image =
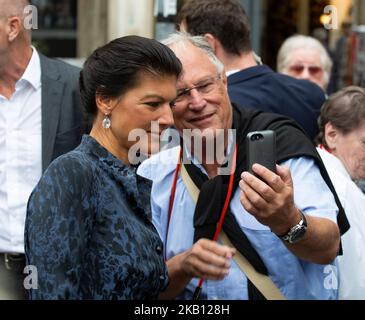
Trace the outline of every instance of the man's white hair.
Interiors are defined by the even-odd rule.
[[[193,36],[188,33],[184,32],[175,32],[165,39],[160,42],[169,47],[176,46],[185,49],[187,43],[189,43],[200,49],[207,55],[210,60],[215,66],[220,75],[224,70],[224,65],[216,56],[208,41],[202,36]]]
[[[278,54],[277,63],[277,71],[281,73],[287,73],[292,52],[299,49],[309,49],[317,51],[320,55],[320,64],[324,71],[324,80],[326,88],[329,82],[329,81],[333,63],[327,51],[323,45],[318,40],[314,38],[309,36],[299,35],[294,35],[285,40],[280,49]]]

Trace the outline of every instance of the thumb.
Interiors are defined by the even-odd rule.
[[[277,173],[281,178],[283,182],[287,185],[292,187],[293,185],[293,183],[290,170],[287,166],[281,166],[277,165],[276,168]]]

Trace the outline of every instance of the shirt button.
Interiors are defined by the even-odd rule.
[[[158,245],[156,248],[156,251],[159,255],[162,254],[163,251],[161,246]]]

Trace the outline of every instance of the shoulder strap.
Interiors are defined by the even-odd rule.
[[[286,299],[274,283],[269,276],[258,273],[245,257],[241,253],[237,251],[234,259],[240,269],[261,293],[267,300],[286,300]],[[184,165],[181,165],[181,175],[188,192],[196,204],[199,196],[199,190],[194,183],[190,177]],[[221,231],[219,238],[223,244],[232,247],[234,247],[225,233]]]

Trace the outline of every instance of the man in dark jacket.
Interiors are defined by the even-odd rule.
[[[53,159],[75,148],[80,143],[82,132],[82,112],[80,106],[78,83],[79,70],[60,61],[52,60],[38,53],[36,49],[31,46],[31,27],[25,23],[29,2],[25,0],[0,0],[0,158],[0,299],[21,299],[27,296],[23,286],[25,261],[24,252],[24,224],[28,197],[43,173]]]

